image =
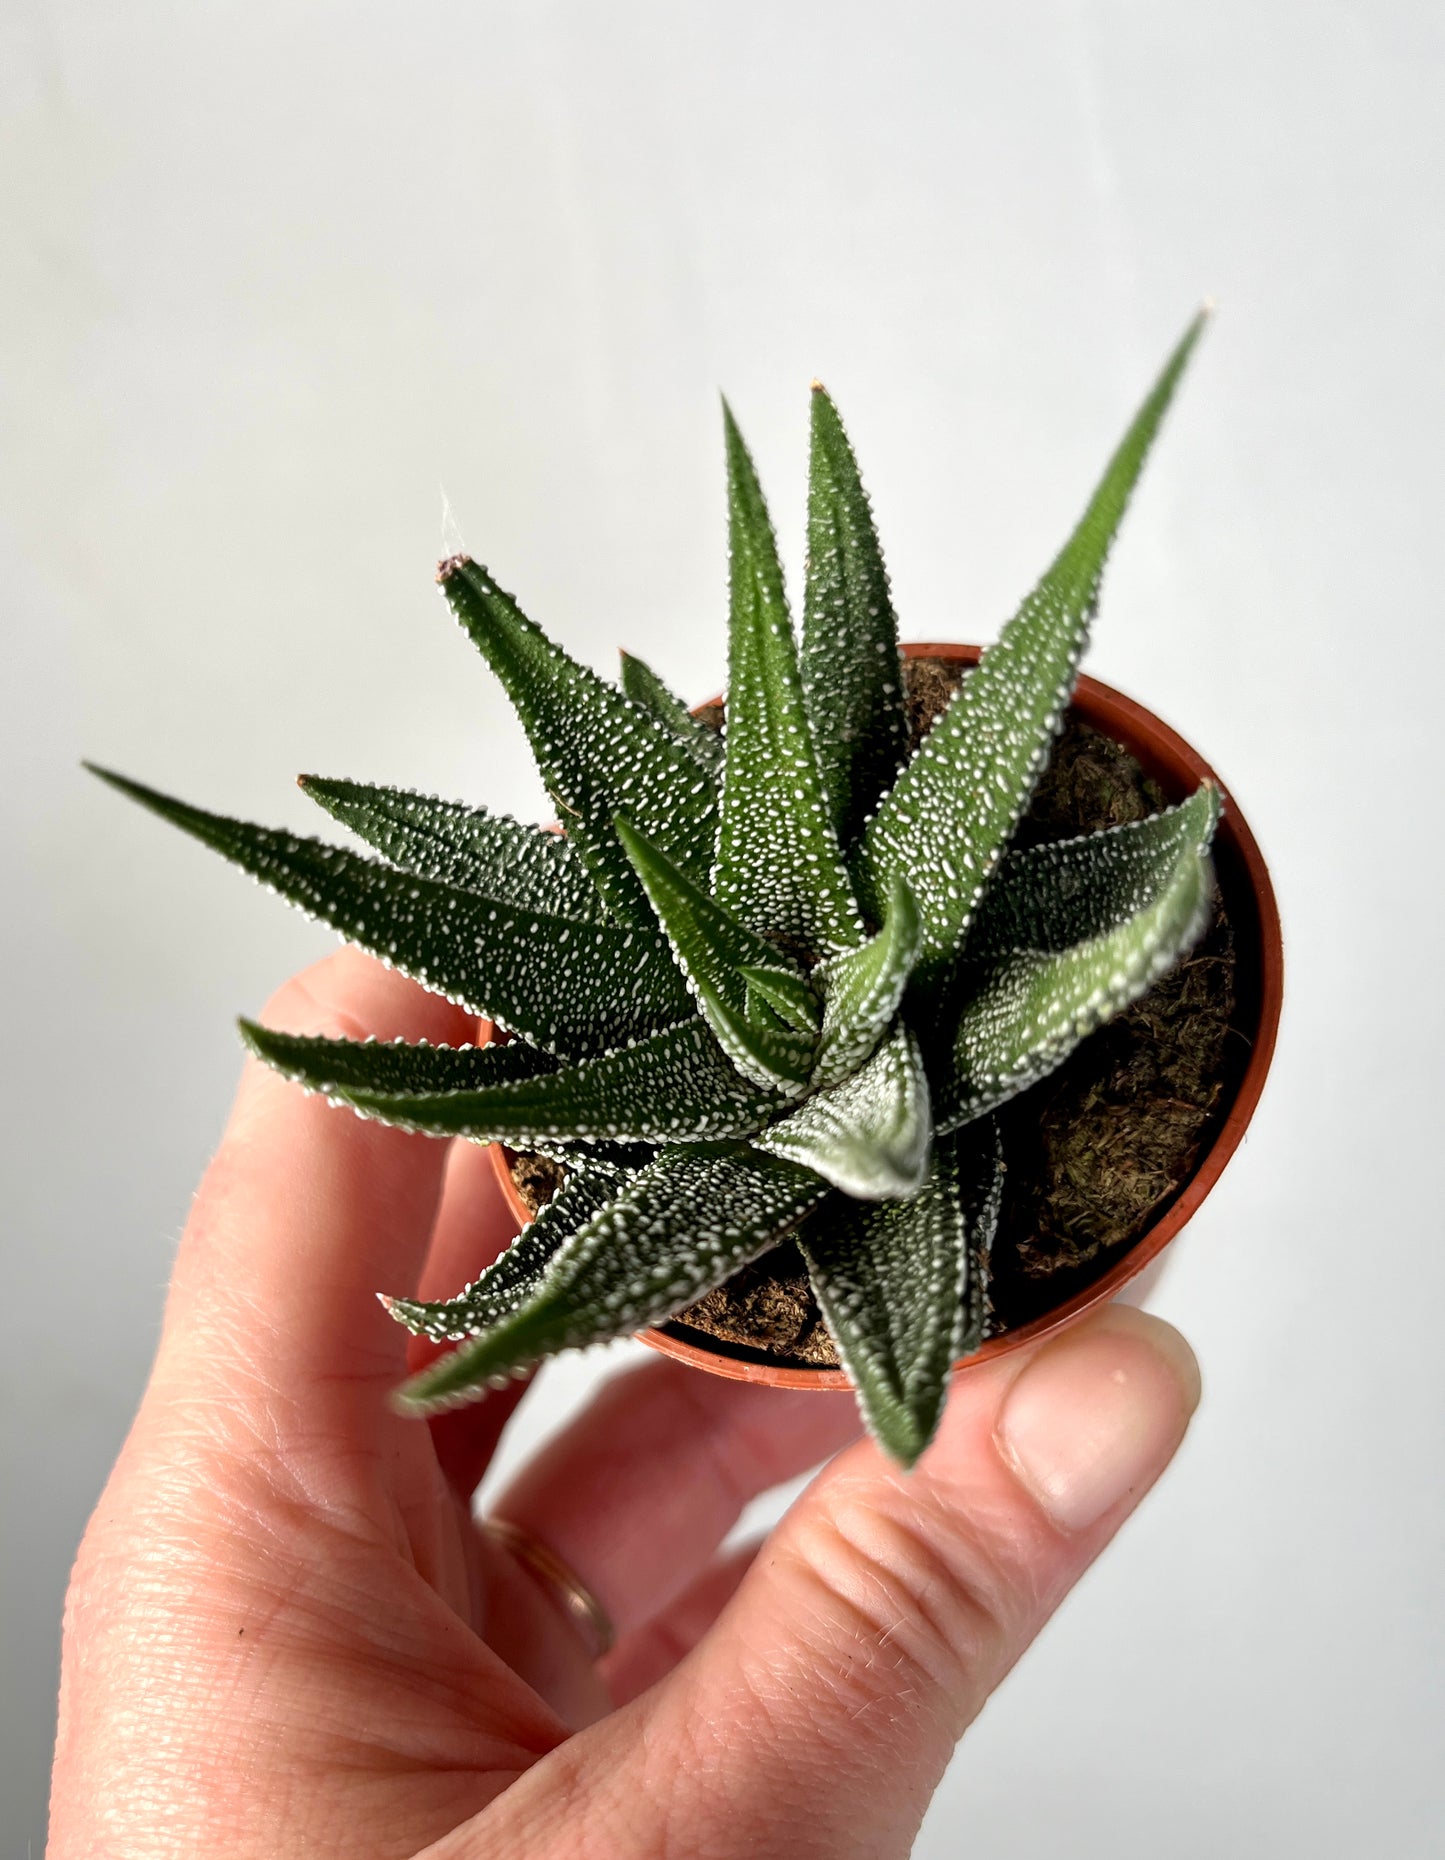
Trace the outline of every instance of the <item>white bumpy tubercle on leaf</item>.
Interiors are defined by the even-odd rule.
[[[816,1088],[837,1084],[861,1066],[877,1046],[899,1009],[922,944],[922,922],[910,887],[900,876],[892,881],[884,923],[879,933],[860,949],[837,956],[819,972],[824,990],[824,1010],[821,1036],[812,1081]]]
[[[940,1418],[951,1364],[982,1341],[985,1263],[998,1217],[1003,1163],[993,1125],[983,1122],[970,1131],[936,1142],[926,1182],[914,1199],[879,1203],[834,1202],[800,1229],[799,1243],[824,1320],[858,1396],[868,1429],[894,1459],[910,1467],[931,1440]]]
[[[721,768],[723,747],[721,735],[702,724],[654,671],[642,659],[624,651],[622,655],[621,686],[626,699],[648,712],[669,732],[715,783]]]
[[[912,986],[921,994],[936,993],[959,949],[978,901],[1033,791],[1072,691],[1110,547],[1158,428],[1202,327],[1201,316],[1182,339],[1127,431],[1069,541],[951,702],[870,822],[855,858],[855,875],[863,908],[878,913],[894,876],[905,875],[916,889],[924,926],[924,948]]]
[[[932,1126],[928,1082],[918,1041],[903,1025],[899,1024],[861,1067],[835,1085],[813,1093],[798,1109],[772,1125],[756,1141],[759,1148],[806,1165],[848,1195],[868,1201],[911,1196],[921,1187],[926,1175]]]
[[[301,910],[432,990],[560,1057],[579,1058],[606,1051],[686,1017],[692,1008],[683,979],[655,928],[579,923],[516,907],[390,867],[347,849],[210,813],[97,767],[100,778],[232,861]]]
[[[362,1040],[286,1034],[244,1018],[238,1024],[244,1043],[253,1055],[308,1091],[343,1098],[353,1091],[402,1097],[475,1091],[557,1072],[558,1059],[521,1041],[450,1046],[421,1042]]]
[[[1148,817],[1009,854],[988,889],[967,938],[964,955],[974,961],[1019,950],[1060,951],[1121,925],[1151,901],[1187,846],[1206,844],[1222,812],[1222,797],[1207,785],[1186,801]]]
[[[753,1017],[755,1010],[753,996],[757,996],[787,1025],[810,1036],[817,1036],[820,1026],[821,1008],[811,983],[793,972],[768,963],[759,965],[743,964],[739,970],[749,990],[749,1017]]]
[[[573,843],[561,834],[480,809],[402,789],[306,775],[298,783],[309,797],[400,869],[462,889],[581,922],[615,923]]]
[[[872,1431],[899,1464],[913,1464],[937,1428],[951,1363],[983,1340],[986,1268],[1004,1180],[992,1109],[1054,1069],[1089,1031],[1133,1002],[1192,945],[1208,916],[1218,793],[1211,786],[1149,820],[1011,854],[1007,847],[1063,719],[1115,531],[1201,327],[1196,321],[1170,357],[1066,545],[908,763],[900,659],[888,576],[854,454],[831,400],[815,387],[809,486],[809,555],[801,641],[795,641],[772,527],[747,447],[725,409],[731,559],[726,734],[706,731],[648,665],[624,655],[620,691],[564,652],[468,557],[440,565],[442,594],[513,700],[564,833],[401,789],[306,776],[305,791],[383,858],[212,814],[101,770],[104,779],[386,963],[518,1037],[487,1048],[313,1038],[241,1023],[250,1050],[292,1080],[402,1129],[523,1145],[563,1164],[564,1186],[511,1247],[456,1299],[385,1299],[394,1317],[427,1337],[464,1346],[406,1385],[398,1405],[419,1413],[465,1401],[557,1351],[622,1336],[673,1316],[795,1228],[821,1309]]]
[[[476,1067],[453,1066],[449,1082],[407,1090],[385,1080],[367,1085],[364,1066],[352,1061],[350,1078],[321,1087],[365,1116],[414,1132],[533,1147],[552,1141],[659,1144],[720,1139],[751,1134],[788,1105],[788,1097],[753,1085],[731,1065],[703,1020],[694,1018],[620,1050],[556,1071],[518,1066],[511,1075],[500,1065],[492,1078],[481,1063],[494,1049],[474,1055]],[[312,1059],[313,1077],[337,1070],[334,1051]],[[504,1060],[515,1045],[498,1049]]]
[[[815,1035],[749,1017],[748,969],[782,969],[779,953],[736,919],[620,815],[613,826],[636,871],[700,1009],[729,1060],[756,1085],[797,1097],[807,1082],[816,1043]]]
[[[725,408],[729,501],[730,573],[729,666],[723,780],[711,893],[737,919],[755,932],[790,937],[820,955],[861,944],[865,933],[833,829],[804,700],[796,650],[772,526],[750,457],[730,412]]]
[[[1117,876],[1129,895],[1139,900],[1132,912],[1106,930],[1063,949],[1017,949],[961,966],[959,977],[964,1003],[952,1035],[951,1050],[936,1063],[938,1127],[947,1130],[994,1108],[1053,1071],[1088,1034],[1140,998],[1197,940],[1207,923],[1213,880],[1208,851],[1220,812],[1219,790],[1205,785],[1181,807],[1155,842],[1154,857],[1141,865],[1128,862]]]
[[[557,647],[478,563],[459,556],[441,564],[437,580],[453,613],[501,680],[525,728],[542,778],[557,804],[565,827],[612,912],[634,928],[651,925],[651,913],[636,876],[616,839],[611,819],[624,809],[677,865],[700,880],[706,878],[715,834],[715,782],[661,722]]]
[[[615,1199],[627,1180],[614,1170],[576,1168],[553,1200],[545,1204],[509,1245],[463,1292],[446,1301],[424,1301],[403,1297],[382,1297],[390,1316],[413,1332],[437,1342],[458,1341],[479,1335],[521,1309],[536,1294],[560,1246]]]
[[[401,1392],[400,1403],[412,1412],[428,1412],[474,1398],[492,1377],[513,1375],[560,1349],[623,1337],[670,1315],[717,1285],[768,1246],[827,1194],[826,1185],[808,1170],[739,1144],[702,1144],[665,1150],[612,1201],[561,1245],[529,1298],[463,1349],[412,1380]]]
[[[808,548],[803,622],[799,658],[806,706],[835,833],[841,847],[850,845],[907,757],[908,733],[896,620],[882,552],[853,451],[832,401],[817,381],[812,392],[808,512]]]

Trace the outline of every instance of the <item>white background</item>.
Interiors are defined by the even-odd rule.
[[[394,780],[539,815],[545,805],[498,690],[431,592],[432,559],[459,534],[572,650],[604,670],[622,641],[697,699],[721,682],[724,572],[719,385],[749,432],[797,570],[810,376],[834,389],[873,485],[907,636],[989,638],[1062,536],[1130,408],[1202,293],[1222,306],[1126,529],[1088,665],[1179,725],[1235,787],[1272,862],[1286,919],[1290,999],[1277,1064],[1247,1146],[1180,1246],[1157,1301],[1199,1347],[1207,1398],[1178,1466],[988,1710],[951,1771],[918,1845],[921,1856],[1423,1856],[1441,1850],[1443,1248],[1440,1222],[1440,762],[1445,12],[1423,0],[1064,0],[1043,4],[334,3],[317,0],[11,0],[0,13],[0,560],[3,564],[4,1437],[3,1851],[39,1853],[61,1597],[68,1560],[143,1381],[174,1241],[238,1065],[231,1021],[331,939],[79,773],[82,752],[223,810],[308,826],[298,769]],[[522,1433],[549,1425],[600,1365],[551,1374]]]

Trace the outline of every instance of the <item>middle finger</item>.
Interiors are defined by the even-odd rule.
[[[500,1497],[494,1511],[552,1549],[595,1594],[622,1634],[664,1610],[705,1569],[751,1499],[818,1464],[860,1432],[856,1408],[850,1393],[782,1391],[718,1378],[665,1359],[627,1372],[604,1385],[588,1407],[532,1460]]]

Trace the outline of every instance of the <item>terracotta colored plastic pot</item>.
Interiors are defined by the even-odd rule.
[[[1109,686],[1082,675],[1072,701],[1071,712],[1127,748],[1173,803],[1182,800],[1206,779],[1223,789],[1226,803],[1213,850],[1216,872],[1237,944],[1235,1031],[1248,1042],[1249,1052],[1212,1139],[1192,1173],[1145,1234],[1089,1286],[1039,1318],[991,1339],[955,1367],[963,1371],[1060,1331],[1115,1295],[1157,1258],[1203,1203],[1242,1139],[1259,1100],[1274,1049],[1283,993],[1283,956],[1278,912],[1268,872],[1254,837],[1225,784],[1193,748],[1149,711]],[[641,1340],[661,1352],[712,1374],[784,1388],[834,1390],[850,1386],[842,1369],[779,1366],[758,1351],[712,1339],[702,1344],[673,1324],[641,1332]],[[951,644],[910,644],[902,647],[906,657],[932,657],[972,665],[980,658],[980,647]],[[504,1193],[520,1221],[531,1218],[511,1178],[508,1150],[495,1144],[491,1151]]]

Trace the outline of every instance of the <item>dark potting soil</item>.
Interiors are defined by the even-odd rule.
[[[1098,1277],[1144,1232],[1189,1179],[1217,1124],[1231,1071],[1231,1024],[1235,1007],[1234,938],[1217,889],[1210,924],[1198,946],[1139,1002],[1084,1041],[1058,1070],[1004,1107],[999,1116],[1007,1172],[1003,1206],[990,1262],[990,1336],[1020,1326],[1065,1301]],[[667,1328],[715,1338],[799,1367],[836,1366],[837,1360],[796,1247],[785,1241],[678,1315]],[[1166,804],[1163,793],[1125,749],[1071,715],[1012,845],[1022,847],[1144,817]],[[904,667],[914,746],[950,701],[966,669],[946,660],[910,659]],[[524,1154],[514,1157],[511,1171],[523,1200],[534,1211],[555,1193],[563,1171],[545,1158]]]
[[[562,1164],[533,1152],[511,1152],[509,1165],[513,1182],[523,1203],[534,1216],[559,1190],[565,1179],[565,1170]]]

